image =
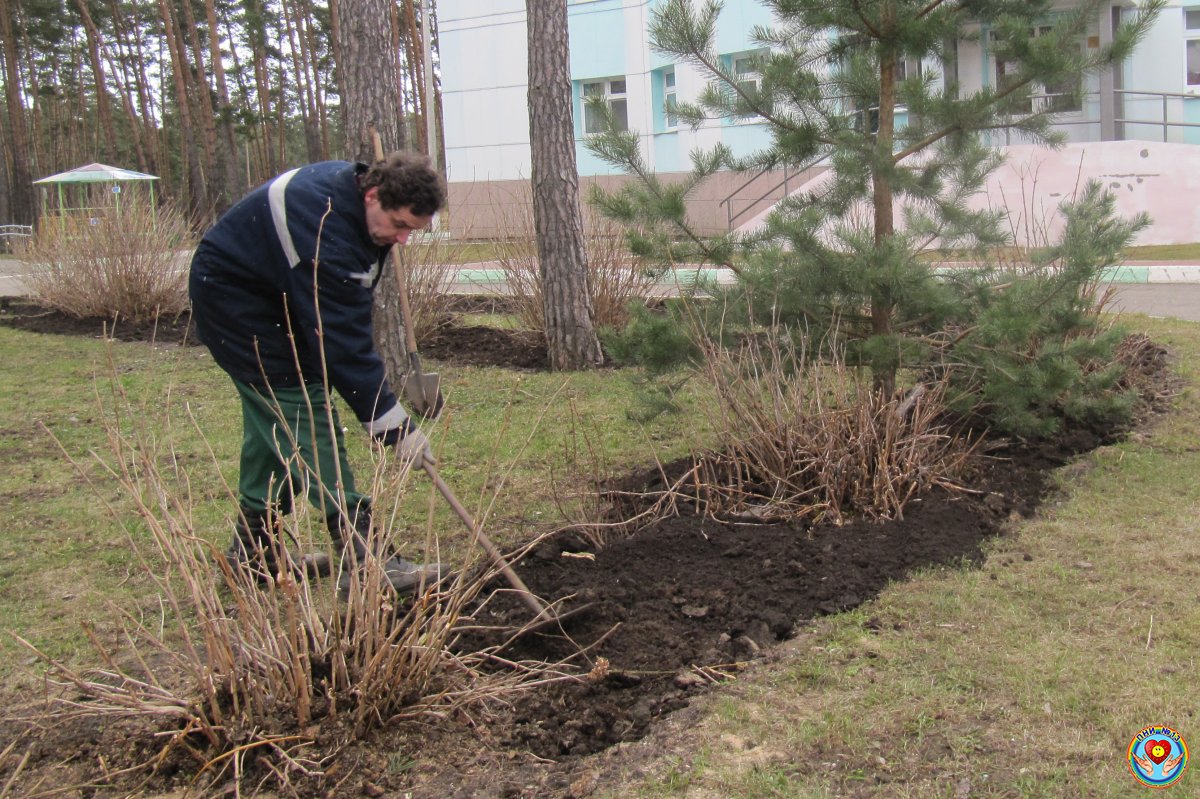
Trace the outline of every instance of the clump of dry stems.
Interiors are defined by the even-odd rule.
[[[233,778],[239,786],[252,765],[257,777],[284,785],[304,779],[321,780],[326,760],[312,747],[316,726],[330,721],[342,737],[357,737],[397,719],[475,713],[517,691],[555,679],[578,679],[562,668],[536,663],[506,661],[496,648],[462,652],[452,645],[494,571],[485,564],[461,563],[456,576],[408,601],[383,588],[382,563],[398,535],[397,524],[379,509],[402,500],[410,474],[379,452],[370,486],[377,508],[370,556],[360,568],[348,601],[337,599],[337,573],[323,581],[285,574],[261,587],[244,571],[229,568],[222,551],[234,521],[227,519],[215,537],[198,516],[189,473],[171,441],[170,398],[133,402],[111,364],[110,395],[100,402],[109,451],[96,462],[134,508],[136,523],[128,523],[129,508],[109,505],[107,484],[93,487],[125,529],[130,551],[158,598],[161,613],[151,617],[114,606],[124,645],[115,648],[94,635],[92,639],[103,666],[85,671],[52,659],[26,643],[46,665],[49,682],[61,689],[50,698],[50,713],[57,718],[83,716],[150,723],[158,732],[159,752],[145,770],[171,756],[192,760],[199,779],[218,784]],[[302,508],[283,522],[289,538],[309,548],[325,531],[312,532],[311,513]],[[437,559],[439,547],[428,525],[424,545],[425,560]],[[301,483],[313,477],[304,463],[294,464]],[[402,548],[409,557],[419,557],[415,541]],[[296,495],[303,498],[305,485],[294,485]],[[235,492],[226,484],[231,509]]]
[[[97,317],[141,322],[178,314],[187,308],[187,263],[194,242],[192,230],[184,213],[169,205],[156,206],[142,198],[127,198],[118,205],[114,199],[104,199],[99,207],[88,209],[88,215],[47,216],[41,220],[35,235],[19,252],[27,273],[25,284],[33,300],[76,318]]]
[[[582,210],[588,268],[588,281],[596,327],[623,328],[628,319],[630,302],[648,300],[657,281],[654,272],[629,252],[622,227],[585,205]],[[505,277],[505,284],[522,328],[541,333],[545,331],[544,298],[531,199],[518,199],[505,208],[505,228],[510,232],[499,244],[498,261]]]
[[[454,297],[448,292],[455,279],[458,267],[464,259],[463,252],[467,245],[464,240],[447,240],[435,234],[413,238],[408,245],[400,249],[402,262],[406,271],[409,305],[413,318],[414,335],[419,342],[452,322]],[[389,296],[393,292],[383,292]]]
[[[957,489],[971,462],[975,446],[951,433],[943,424],[943,386],[918,386],[903,397],[883,397],[858,370],[848,367],[836,353],[815,356],[805,345],[794,346],[783,331],[772,331],[730,350],[706,342],[701,373],[712,389],[721,447],[696,453],[682,476],[664,477],[665,490],[639,498],[640,521],[676,513],[684,505],[721,520],[744,522],[842,522],[852,515],[889,520],[902,517],[907,502],[935,487]]]

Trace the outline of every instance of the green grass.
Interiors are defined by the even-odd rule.
[[[1200,262],[1200,243],[1185,243],[1187,244],[1149,245],[1129,247],[1124,251],[1123,260],[1128,261],[1183,261]],[[922,257],[932,260],[940,260],[946,257],[943,253],[933,250],[924,252]],[[1010,250],[1015,254],[1019,250]]]
[[[1124,755],[1132,735],[1152,723],[1173,726],[1195,749],[1200,737],[1200,703],[1194,689],[1200,638],[1200,607],[1196,603],[1200,506],[1200,399],[1195,388],[1200,357],[1200,325],[1125,317],[1177,352],[1177,369],[1190,382],[1174,413],[1148,432],[1094,452],[1059,472],[1063,493],[1034,520],[1021,523],[995,542],[979,568],[937,569],[893,586],[859,609],[813,623],[774,660],[754,668],[734,685],[706,699],[703,716],[672,749],[670,757],[602,793],[607,797],[751,797],[931,799],[1035,797],[1109,799],[1146,795],[1126,770]],[[1200,797],[1200,776],[1189,772],[1170,790],[1173,797]],[[679,765],[702,751],[706,766],[679,781]]]
[[[1189,243],[1187,244],[1151,245],[1132,247],[1126,251],[1125,256],[1127,260],[1175,260],[1200,261],[1200,243]]]

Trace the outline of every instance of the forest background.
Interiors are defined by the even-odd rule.
[[[315,0],[0,0],[0,50],[3,90],[0,121],[0,224],[32,224],[40,208],[34,180],[97,160],[159,177],[157,192],[184,207],[202,227],[249,189],[293,164],[338,158],[369,158],[369,142],[362,136],[346,138],[346,82],[396,96],[376,99],[402,109],[401,118],[373,120],[390,149],[428,150],[427,107],[438,113],[436,78],[424,80],[426,52],[436,52],[436,36],[429,36],[431,48],[423,47],[422,28],[437,30],[432,1]],[[373,71],[380,53],[390,54],[399,81],[353,79],[365,64]],[[426,83],[434,87],[432,102],[427,99]]]

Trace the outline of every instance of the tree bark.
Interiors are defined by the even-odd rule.
[[[175,17],[169,0],[158,0],[164,26],[166,42],[171,58],[171,69],[175,92],[175,104],[179,119],[178,137],[182,145],[179,149],[183,160],[185,178],[193,213],[205,219],[212,217],[205,184],[203,167],[192,122],[192,112],[188,88],[188,65],[183,44],[179,35]]]
[[[231,104],[221,51],[220,30],[215,0],[205,0],[204,4],[208,31],[209,58],[216,87],[216,117],[220,135],[218,159],[222,174],[221,199],[217,210],[222,211],[243,194],[249,187],[244,185],[237,163],[237,147],[233,122],[234,110]]]
[[[396,148],[401,139],[399,130],[401,111],[396,105],[396,87],[400,81],[398,53],[393,49],[389,24],[390,4],[387,0],[339,0],[338,48],[343,58],[337,69],[342,81],[343,119],[346,152],[350,158],[370,162],[374,160],[373,145],[367,132],[372,124],[377,129],[386,148]]]
[[[141,164],[140,171],[158,174],[160,144],[158,127],[154,124],[153,103],[146,71],[148,61],[143,52],[138,8],[130,8],[132,33],[125,25],[118,0],[109,0],[117,44],[118,60],[127,87],[131,82],[136,86],[138,114],[133,115],[140,119],[140,138],[145,155],[145,162]],[[175,186],[173,177],[169,174],[161,176],[164,188]]]
[[[404,22],[406,33],[404,38],[405,50],[405,73],[410,89],[413,117],[418,122],[423,119],[423,43],[420,37],[420,29],[416,13],[416,5],[421,0],[403,0]],[[414,131],[417,151],[427,152],[426,131],[424,124],[417,124]]]
[[[13,28],[16,5],[8,0],[0,0],[0,35],[3,39],[3,47],[0,51],[4,62],[5,98],[8,121],[10,126],[9,139],[11,146],[11,200],[9,208],[12,222],[19,224],[32,224],[34,220],[34,193],[30,168],[28,131],[25,110],[21,96],[21,81],[19,63],[19,54]]]
[[[543,289],[546,334],[551,368],[558,370],[580,369],[602,364],[603,356],[594,323],[584,235],[579,205],[579,186],[572,117],[566,0],[527,0],[528,54],[528,102],[531,140],[533,205],[540,275]]]
[[[312,87],[313,77],[307,68],[301,5],[297,0],[283,0],[284,18],[292,61],[293,73],[297,88],[297,101],[301,109],[303,130],[305,138],[307,161],[320,161],[320,136],[317,127],[317,115]]]
[[[198,121],[202,136],[201,165],[208,206],[214,216],[232,204],[233,198],[228,196],[224,170],[217,165],[221,162],[220,149],[217,139],[216,118],[211,89],[208,83],[205,65],[205,49],[199,38],[199,29],[190,0],[183,0],[178,4],[183,11],[183,22],[187,40],[181,39],[181,49],[188,64],[190,100],[193,104],[193,122]],[[192,55],[191,60],[186,58],[189,48]],[[185,40],[188,46],[182,46]]]
[[[402,109],[398,107],[396,87],[401,80],[398,53],[392,45],[391,29],[387,22],[390,15],[390,0],[339,0],[339,50],[344,61],[336,66],[342,81],[341,88],[345,146],[351,157],[369,163],[376,160],[371,132],[373,127],[379,133],[385,152],[401,141],[400,132]],[[407,368],[407,362],[397,288],[393,275],[383,274],[375,292],[373,319],[376,348],[384,361],[389,384],[397,391]],[[386,270],[393,268],[390,258]]]
[[[111,162],[117,157],[117,143],[113,120],[112,105],[108,93],[100,50],[100,37],[88,7],[88,0],[75,0],[84,26],[90,63],[93,76],[97,114],[104,140],[104,151],[105,160]]]

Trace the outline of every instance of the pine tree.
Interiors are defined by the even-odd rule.
[[[1060,252],[1037,268],[999,279],[993,267],[947,280],[924,253],[932,247],[967,255],[981,264],[1006,240],[1001,210],[971,210],[967,202],[999,165],[998,155],[981,141],[983,133],[1007,127],[1052,146],[1063,140],[1051,127],[1055,112],[1078,101],[1083,76],[1114,68],[1126,58],[1164,6],[1163,0],[1144,1],[1103,47],[1081,47],[1087,25],[1109,7],[1107,0],[1081,0],[1062,10],[1051,0],[764,0],[778,24],[752,31],[761,52],[750,65],[762,80],[745,82],[718,55],[715,42],[720,1],[667,0],[651,15],[650,38],[655,52],[703,70],[712,80],[696,101],[675,108],[680,119],[697,126],[713,118],[759,117],[770,126],[771,146],[741,159],[723,147],[696,155],[690,180],[669,184],[650,173],[638,150],[636,132],[610,130],[588,142],[593,152],[641,179],[614,194],[596,192],[592,198],[610,215],[649,230],[630,238],[635,249],[668,262],[704,261],[735,266],[747,318],[803,329],[810,336],[836,330],[853,361],[870,367],[877,389],[892,392],[901,366],[922,368],[951,354],[969,365],[962,385],[976,392],[1014,390],[1014,382],[983,379],[985,339],[1028,352],[1031,337],[1052,329],[1061,339],[1078,339],[1093,322],[1075,308],[1045,302],[1041,290],[1080,295],[1148,220],[1113,221],[1112,206],[1093,190],[1066,214],[1104,212],[1117,250],[1080,257]],[[819,162],[830,169],[819,189],[781,200],[758,233],[705,238],[697,235],[684,214],[686,195],[715,170],[804,169]],[[968,92],[955,80],[956,43],[985,36],[987,47],[1005,67],[999,83]],[[1024,325],[1026,340],[970,334],[982,324],[1008,325],[999,308],[1018,300],[1025,304],[1013,314],[1061,313],[1063,319]],[[1038,397],[1012,398],[1012,407],[1059,406],[1073,390],[1052,379]],[[1085,356],[1060,350],[1057,367]],[[1027,277],[1031,284],[998,296]],[[1020,430],[1045,429],[1023,421]],[[897,107],[908,108],[898,123]],[[984,305],[993,313],[981,320]]]

